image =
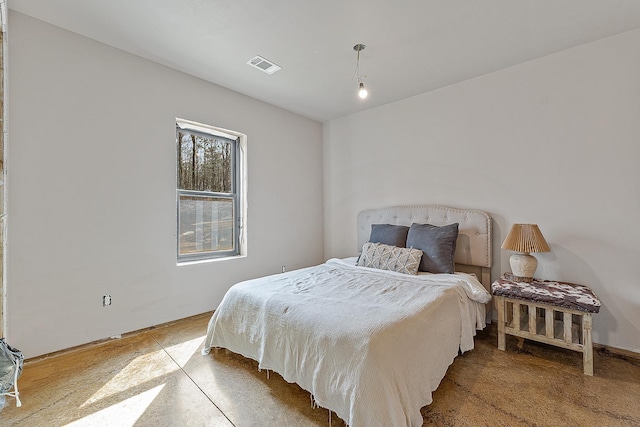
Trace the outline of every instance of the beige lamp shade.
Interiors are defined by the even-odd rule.
[[[510,257],[510,263],[512,271],[515,276],[527,279],[531,279],[533,276],[537,267],[537,259],[528,254],[532,252],[551,252],[550,248],[536,224],[514,224],[500,248],[517,252]]]
[[[513,224],[512,228],[501,246],[504,249],[522,253],[541,252],[550,252],[551,250],[539,229],[538,224]]]

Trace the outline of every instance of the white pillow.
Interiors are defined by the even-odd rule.
[[[423,253],[421,250],[410,248],[403,248],[377,243],[366,242],[363,246],[362,253],[356,265],[360,266],[392,271],[407,274],[416,275]]]

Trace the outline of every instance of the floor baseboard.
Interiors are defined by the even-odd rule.
[[[178,323],[203,317],[209,317],[214,313],[212,311],[207,312],[172,321],[125,333],[118,337],[106,338],[98,340],[50,353],[49,353],[31,358],[25,360],[24,364],[26,365],[38,362],[47,359],[89,348],[99,346],[112,341],[137,335],[148,331],[173,325]]]

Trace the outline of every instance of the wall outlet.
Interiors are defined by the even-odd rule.
[[[282,265],[282,273],[285,273],[286,271],[286,265]]]
[[[104,295],[102,298],[102,303],[103,307],[105,307],[110,306],[112,301],[111,296],[112,295]]]

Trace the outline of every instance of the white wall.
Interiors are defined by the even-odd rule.
[[[291,269],[323,262],[321,124],[11,11],[9,23],[8,261],[7,265],[8,341],[30,357],[214,309],[230,286],[240,280],[278,272],[284,263]],[[248,134],[248,257],[186,266],[176,266],[175,117],[185,118]],[[108,293],[114,298],[112,307],[101,307],[101,295]]]
[[[513,222],[538,223],[553,252],[539,255],[538,277],[576,282],[591,286],[603,302],[601,312],[594,317],[594,342],[640,352],[640,276],[636,270],[640,262],[640,54],[640,30],[635,30],[395,103],[328,122],[323,125],[325,256],[346,256],[356,252],[355,216],[361,209],[401,204],[440,204],[463,208],[478,208],[489,212],[494,218],[494,278],[509,269],[507,252],[498,249]],[[376,96],[373,86],[369,96]]]

